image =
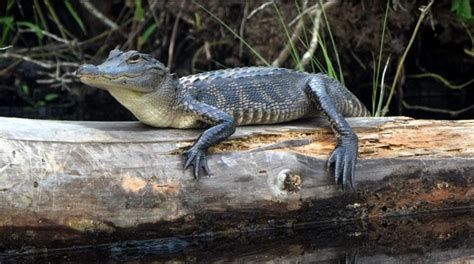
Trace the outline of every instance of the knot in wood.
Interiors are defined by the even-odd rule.
[[[285,169],[280,172],[278,177],[279,179],[283,179],[282,190],[282,191],[291,192],[298,192],[301,188],[301,176],[294,173],[290,170],[289,169]]]

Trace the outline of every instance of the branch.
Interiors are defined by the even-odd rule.
[[[109,27],[114,31],[118,29],[119,27],[117,24],[109,19],[101,12],[92,5],[89,0],[80,0],[82,1],[78,1],[81,5],[93,15],[97,18],[98,18],[100,22]]]
[[[269,2],[266,2],[261,5],[255,9],[251,12],[250,13],[246,18],[247,19],[249,19],[254,16],[254,15],[262,10],[273,3],[272,1],[267,1]]]
[[[446,114],[450,115],[451,117],[455,117],[474,108],[474,104],[468,107],[457,110],[449,110],[436,108],[426,107],[428,106],[412,105],[408,104],[405,100],[402,100],[402,104],[406,109],[415,110],[420,110],[424,111],[437,113]]]
[[[281,66],[287,59],[290,54],[291,49],[292,47],[292,43],[295,43],[297,39],[299,39],[304,28],[304,19],[300,19],[292,35],[288,41],[286,46],[285,47],[280,53],[278,57],[272,62],[272,66],[277,67],[281,67]],[[306,8],[307,1],[305,1],[303,5],[303,9],[307,9]]]
[[[450,89],[457,90],[463,89],[473,83],[474,83],[474,79],[472,79],[462,84],[453,84],[439,74],[433,73],[429,72],[431,73],[423,73],[419,74],[407,75],[408,78],[429,78],[427,77],[433,78],[442,83],[447,87]]]
[[[316,8],[314,11],[313,27],[312,32],[312,38],[310,42],[310,44],[307,50],[303,55],[302,58],[301,63],[303,67],[307,66],[313,57],[314,53],[316,50],[318,45],[319,35],[320,21],[322,10],[321,8]],[[316,7],[319,5],[317,4],[314,6]]]
[[[339,3],[339,1],[337,0],[325,2],[321,8],[317,8],[318,3],[308,9],[304,4],[303,6],[304,11],[299,15],[297,17],[299,20],[293,33],[288,43],[285,47],[280,53],[278,57],[273,61],[272,65],[276,67],[280,67],[287,59],[290,53],[291,47],[291,43],[295,43],[300,38],[303,31],[305,22],[302,16],[305,14],[312,15],[316,16],[314,20],[317,24],[320,24],[320,15],[323,8],[327,9],[331,6]],[[313,37],[311,41],[310,46],[305,54],[310,59],[314,53],[317,47],[318,42],[317,37],[318,33],[315,29],[319,30],[319,25],[313,25]],[[307,65],[308,61],[300,63],[303,65]],[[290,25],[296,21],[295,17],[289,25]],[[314,34],[316,31],[316,37]]]
[[[167,67],[170,69],[172,65],[174,53],[174,49],[175,45],[177,31],[180,19],[181,20],[182,15],[184,6],[186,2],[186,0],[182,0],[179,11],[175,19],[175,23],[174,23],[170,40],[170,45],[168,51],[168,58]]]
[[[49,63],[48,63],[33,59],[30,57],[18,54],[12,53],[8,53],[4,54],[0,54],[0,58],[14,58],[19,59],[33,63],[42,67],[48,69],[54,68],[54,65]]]

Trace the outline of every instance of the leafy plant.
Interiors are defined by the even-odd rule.
[[[135,0],[135,7],[134,18],[132,18],[136,21],[143,22],[144,20],[144,11],[141,0]]]
[[[470,24],[474,22],[474,17],[472,14],[472,12],[470,0],[452,0],[451,5],[451,11],[455,12],[455,13],[459,20],[463,21],[462,22]]]

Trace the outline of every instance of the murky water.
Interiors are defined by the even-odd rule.
[[[149,263],[179,263],[183,262],[220,263],[238,262],[243,263],[259,262],[264,263],[474,263],[474,212],[469,212],[403,217],[356,222],[315,224],[282,229],[222,235],[192,236],[187,237],[138,241],[127,241],[101,245],[70,248],[43,249],[25,248],[0,252],[0,263]]]

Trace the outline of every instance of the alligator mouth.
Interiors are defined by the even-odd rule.
[[[81,81],[84,79],[98,80],[113,81],[119,81],[123,79],[133,79],[139,77],[139,75],[122,74],[118,75],[95,74],[94,74],[76,74],[76,77],[80,79]]]

